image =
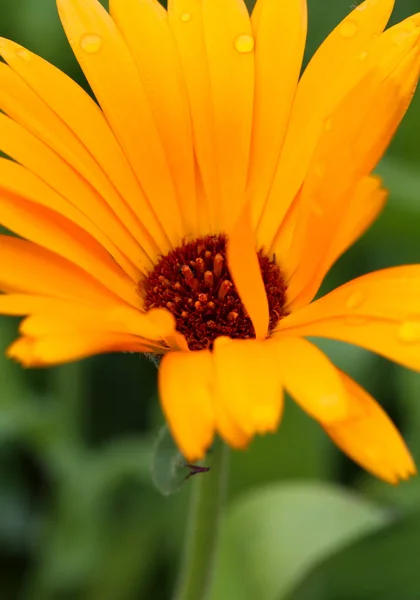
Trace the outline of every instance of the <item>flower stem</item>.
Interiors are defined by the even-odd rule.
[[[211,468],[209,472],[195,474],[194,479],[189,518],[183,563],[181,574],[175,600],[204,600],[208,597],[211,587],[213,576],[221,514],[227,486],[227,480],[229,456],[229,448],[218,439],[214,446],[211,456]]]

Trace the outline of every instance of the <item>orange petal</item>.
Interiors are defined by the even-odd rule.
[[[227,256],[229,269],[237,291],[246,309],[254,327],[256,339],[263,339],[267,336],[269,321],[269,307],[255,246],[254,234],[251,228],[249,208],[246,208],[228,238],[227,249]]]
[[[418,308],[420,304],[420,265],[409,265],[375,272],[356,279],[344,285],[302,309],[298,310],[279,322],[277,329],[287,335],[299,335],[325,337],[352,343],[377,353],[415,370],[420,370],[420,322],[418,318]]]
[[[261,434],[275,431],[278,427],[283,412],[283,401],[282,384],[278,369],[274,362],[270,343],[251,340],[232,340],[228,338],[217,338],[214,345],[214,363],[215,367],[214,384],[214,402],[226,411],[238,428],[250,437],[257,433]]]
[[[321,350],[305,339],[297,337],[276,336],[269,341],[276,361],[279,375],[285,388],[294,399],[308,414],[325,423],[329,423],[346,418],[349,414],[349,407],[346,394],[336,368]]]
[[[221,191],[216,210],[216,222],[220,230],[229,231],[240,215],[243,206],[248,167],[252,125],[254,86],[254,40],[248,12],[243,0],[202,0],[202,19],[210,76],[210,86],[214,112],[214,121],[218,167],[221,185]]]
[[[136,307],[141,307],[141,300],[137,291],[138,283],[129,278],[119,267],[109,253],[84,231],[60,215],[48,209],[26,201],[14,195],[3,193],[0,197],[0,223],[17,234],[45,248],[70,261],[83,269],[117,296]]]
[[[172,33],[168,25],[166,13],[156,0],[109,0],[110,13],[130,50],[136,65],[150,105],[175,185],[188,233],[193,237],[197,235],[197,211],[195,193],[194,157],[189,105],[180,62]]]
[[[139,269],[135,269],[132,265],[141,265],[143,270],[152,268],[152,264],[138,243],[129,233],[122,224],[118,217],[95,191],[64,161],[53,151],[35,137],[5,115],[0,114],[0,147],[3,152],[35,174],[62,197],[59,202],[54,204],[54,210],[58,210],[63,205],[71,212],[72,220],[93,235],[115,258],[119,264],[138,279]],[[13,174],[19,168],[13,167],[3,161],[2,168],[7,171],[7,178],[0,183],[1,187],[7,187],[7,181],[14,177],[19,181],[19,176]]]
[[[0,38],[0,54],[16,73],[14,73],[4,65],[0,72],[1,87],[3,91],[0,95],[0,106],[18,122],[58,153],[86,179],[121,220],[136,240],[140,242],[148,255],[153,259],[158,249],[166,250],[168,242],[130,167],[101,110],[88,94],[70,78],[45,60],[14,42]],[[136,215],[141,215],[141,223]]]
[[[350,13],[325,40],[315,54],[305,70],[299,82],[291,113],[289,125],[272,187],[262,217],[258,233],[258,240],[269,248],[279,226],[302,185],[319,136],[323,128],[326,116],[333,111],[343,98],[366,73],[367,65],[359,57],[370,45],[383,30],[392,11],[394,0],[367,0]]]
[[[252,202],[252,213],[257,223],[271,185],[277,165],[300,72],[306,36],[307,22],[306,0],[287,2],[275,0],[258,0],[252,14],[252,23],[255,39],[255,88],[253,128],[248,186],[248,196]]]
[[[201,202],[205,203],[205,212],[208,216],[207,230],[202,227],[201,232],[205,234],[216,231],[215,226],[215,211],[220,199],[220,180],[217,162],[216,136],[210,77],[202,20],[202,0],[168,0],[168,21],[174,36],[181,63],[187,90],[192,122],[195,153],[203,190]]]
[[[212,357],[210,351],[204,350],[195,352],[170,352],[163,358],[158,372],[159,380],[159,392],[163,410],[172,434],[182,453],[188,461],[194,462],[201,459],[211,444],[214,435],[215,421],[211,391],[213,376]]]
[[[176,246],[185,233],[182,223],[173,183],[165,155],[143,85],[140,80],[135,63],[120,33],[109,15],[97,0],[56,0],[61,20],[70,44],[99,102],[110,125],[130,162],[147,197],[154,207],[163,227],[171,242]]]
[[[27,367],[35,367],[48,366],[71,362],[102,353],[126,351],[133,352],[153,352],[154,348],[135,336],[126,334],[106,333],[86,333],[82,335],[78,332],[77,334],[59,335],[51,335],[36,339],[28,337],[19,338],[7,349],[7,356],[18,361]]]
[[[301,209],[295,235],[296,242],[300,250],[292,257],[296,259],[297,269],[289,285],[288,295],[295,308],[304,305],[312,299],[322,280],[336,229],[346,211],[346,199],[354,193],[362,178],[368,175],[376,165],[386,148],[409,105],[419,74],[419,47],[410,51],[406,57],[396,65],[390,61],[387,65],[391,70],[383,81],[384,74],[379,67],[353,89],[333,114],[320,140],[303,188],[300,201]],[[410,48],[417,34],[408,34],[404,42]]]
[[[74,300],[84,304],[103,307],[113,305],[121,301],[86,272],[67,260],[35,244],[9,236],[0,235],[0,254],[2,258],[0,265],[0,290],[6,292],[30,293],[69,300]]]
[[[363,416],[325,426],[325,430],[337,446],[362,467],[381,479],[394,484],[403,479],[407,479],[416,473],[416,468],[412,458],[401,436],[395,426],[383,410],[373,398],[354,381],[342,372],[341,378],[350,402],[358,407]]]

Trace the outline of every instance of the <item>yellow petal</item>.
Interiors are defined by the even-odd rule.
[[[260,342],[253,340],[231,340],[227,338],[217,338],[214,345],[214,363],[215,367],[214,382],[214,402],[224,408],[238,428],[248,436],[275,431],[278,427],[283,411],[283,401],[282,384],[277,366],[274,362],[270,343],[266,341]]]
[[[176,246],[185,233],[182,223],[173,183],[165,155],[147,98],[134,61],[121,35],[109,15],[97,0],[56,0],[62,23],[70,44],[109,123],[135,172],[140,183],[172,243]]]
[[[27,367],[33,367],[48,366],[71,362],[102,353],[126,351],[133,352],[153,352],[154,348],[135,336],[126,334],[106,333],[82,334],[78,333],[74,335],[51,335],[37,339],[26,337],[20,338],[7,349],[7,356],[18,361]]]
[[[288,296],[294,307],[302,306],[312,299],[322,280],[336,229],[346,211],[346,199],[354,193],[362,178],[368,175],[376,165],[386,148],[409,105],[419,74],[419,48],[414,47],[401,62],[394,63],[389,61],[388,65],[391,70],[386,78],[381,81],[384,74],[379,67],[360,82],[344,100],[331,117],[331,121],[320,139],[303,188],[300,201],[301,209],[295,235],[296,243],[300,249],[295,256],[297,269],[289,285]],[[418,34],[408,35],[405,42],[409,49]]]
[[[346,454],[361,466],[376,476],[390,483],[395,483],[416,473],[416,469],[412,458],[401,436],[395,426],[383,410],[372,397],[347,375],[341,372],[341,378],[350,402],[359,408],[363,416],[325,426],[325,430],[337,446],[341,448]]]
[[[69,202],[64,205],[69,206],[74,221],[93,235],[115,258],[128,273],[138,280],[140,270],[133,265],[141,266],[143,271],[152,267],[152,263],[138,243],[128,232],[122,224],[118,217],[95,191],[67,164],[54,152],[19,125],[1,113],[0,118],[0,147],[2,151],[35,174]],[[6,164],[4,168],[10,170],[10,166]],[[60,204],[53,208],[59,210]],[[0,181],[0,186],[5,185]],[[79,219],[79,210],[81,214]]]
[[[26,201],[14,195],[3,193],[0,197],[0,223],[20,236],[45,248],[67,259],[87,272],[96,280],[107,288],[114,294],[135,307],[141,308],[141,299],[138,292],[138,282],[134,281],[127,276],[116,263],[107,251],[84,231],[60,215],[48,209]]]
[[[118,302],[118,298],[93,278],[86,272],[67,260],[35,244],[3,234],[0,238],[0,254],[2,259],[0,263],[0,290],[6,292],[30,293],[69,300],[75,300],[85,304],[102,307],[112,305]]]
[[[254,40],[248,12],[243,0],[202,0],[202,15],[205,41],[207,52],[210,77],[211,96],[213,105],[217,156],[221,187],[221,192],[216,210],[216,222],[221,230],[229,231],[238,218],[243,207],[248,168],[251,137],[254,87]]]
[[[248,196],[252,202],[252,213],[256,222],[259,218],[272,182],[277,165],[300,72],[306,36],[307,22],[306,0],[287,2],[275,0],[258,0],[252,14],[252,23],[255,39],[255,85],[254,110],[248,191]]]
[[[289,125],[272,187],[263,213],[258,235],[259,242],[269,247],[279,226],[301,186],[327,115],[332,112],[342,99],[366,73],[368,67],[359,57],[384,29],[393,8],[394,0],[367,0],[350,13],[325,40],[315,54],[305,70],[299,82],[290,118]]]
[[[163,410],[172,434],[180,450],[187,460],[193,462],[202,458],[213,440],[215,424],[215,419],[212,401],[212,387],[213,374],[212,357],[210,351],[204,350],[195,352],[171,352],[163,357],[159,370],[159,393]]]
[[[166,13],[156,0],[110,0],[110,13],[130,50],[137,68],[151,108],[174,182],[183,216],[189,235],[197,236],[197,210],[195,194],[195,184],[193,147],[189,105],[180,62],[172,33],[167,22]]]
[[[137,241],[141,242],[147,254],[153,259],[159,248],[164,252],[167,248],[167,239],[131,169],[102,112],[89,95],[69,77],[40,57],[12,41],[0,38],[0,54],[19,76],[19,78],[4,65],[0,72],[0,80],[3,91],[0,95],[0,105],[2,109],[62,156],[67,162],[78,170],[108,204]],[[141,223],[136,215],[141,215]]]
[[[246,208],[228,238],[227,249],[228,266],[237,291],[253,324],[257,339],[263,339],[267,336],[269,321],[269,307],[255,246],[254,234],[251,228],[249,208]]]
[[[174,36],[181,63],[187,89],[193,129],[194,146],[199,174],[198,179],[202,181],[203,192],[200,205],[204,203],[203,209],[208,216],[207,230],[201,229],[202,234],[215,233],[215,212],[217,205],[220,201],[220,180],[217,161],[216,137],[210,77],[202,20],[202,0],[168,0],[168,21]]]
[[[420,370],[420,321],[418,317],[418,308],[420,304],[420,265],[410,265],[381,270],[356,279],[344,285],[302,309],[296,311],[279,322],[277,329],[287,335],[317,336],[335,339],[351,343],[375,352],[412,369]]]
[[[326,356],[315,346],[307,340],[297,337],[291,337],[285,336],[274,336],[270,341],[280,378],[285,388],[293,398],[308,414],[325,423],[330,423],[343,418],[349,415],[349,407],[346,394],[336,368]]]

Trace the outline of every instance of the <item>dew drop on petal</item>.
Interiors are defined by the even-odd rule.
[[[23,48],[20,49],[16,51],[16,56],[28,63],[30,62],[32,57],[30,52]]]
[[[403,342],[409,343],[413,343],[420,342],[420,321],[408,321],[403,323],[402,323],[398,330],[398,339]]]
[[[192,17],[190,13],[184,13],[180,16],[182,22],[186,23],[190,21]]]
[[[363,4],[358,5],[355,9],[356,10],[362,12],[362,11],[366,10],[367,7],[366,2],[361,3]]]
[[[349,39],[354,37],[357,33],[359,29],[359,28],[356,22],[349,20],[345,22],[340,26],[339,32],[343,38],[347,38]]]
[[[330,117],[328,117],[325,121],[324,126],[326,131],[331,131],[333,124],[333,119]]]
[[[322,178],[325,174],[325,168],[324,164],[320,163],[316,163],[318,164],[315,164],[313,171],[316,176],[320,178]]]
[[[248,34],[244,34],[239,36],[235,39],[234,44],[235,48],[239,53],[244,54],[252,52],[254,48],[254,40],[252,36]]]
[[[359,60],[364,61],[368,57],[369,53],[366,51],[362,51],[358,56]]]
[[[80,46],[85,52],[89,54],[93,54],[97,53],[101,50],[103,43],[102,37],[98,34],[94,34],[86,33],[81,36],[80,41]]]
[[[314,202],[311,206],[311,210],[317,215],[321,217],[324,215],[324,209],[319,205],[315,203]]]
[[[395,33],[393,37],[393,40],[396,45],[402,45],[407,39],[411,35],[410,32],[404,31],[400,31],[396,33]]]
[[[346,303],[347,308],[351,309],[355,309],[361,306],[365,299],[364,293],[359,290],[351,294]]]
[[[351,316],[347,316],[344,318],[344,322],[347,326],[354,327],[359,327],[367,325],[369,322],[369,318],[364,316],[350,315]]]

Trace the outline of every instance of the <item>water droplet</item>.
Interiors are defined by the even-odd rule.
[[[405,23],[405,30],[410,33],[416,30],[417,28],[417,26],[414,20],[407,20]]]
[[[192,17],[190,13],[183,13],[181,16],[181,21],[185,23],[189,22],[190,21]]]
[[[244,54],[252,52],[254,48],[254,40],[252,36],[248,34],[244,34],[239,36],[235,39],[234,45],[237,51]]]
[[[17,56],[23,60],[28,63],[30,62],[32,57],[30,52],[23,48],[20,49],[16,51],[16,56]]]
[[[364,293],[359,290],[351,294],[346,303],[347,308],[351,309],[355,309],[359,307],[363,304],[365,298]]]
[[[336,405],[338,401],[339,398],[337,394],[324,394],[321,398],[321,403],[323,407],[332,407]]]
[[[363,61],[368,57],[369,53],[367,51],[363,51],[359,54],[358,58]]]
[[[356,10],[362,12],[362,11],[366,10],[367,7],[366,2],[361,3],[363,4],[358,5],[355,9]]]
[[[408,343],[413,343],[420,342],[420,321],[408,321],[401,324],[398,331],[398,336],[399,340]]]
[[[87,33],[82,35],[80,39],[80,46],[85,52],[89,54],[93,54],[97,53],[101,50],[103,43],[102,37],[97,34],[93,34]]]
[[[330,117],[328,117],[325,121],[324,126],[326,131],[331,131],[333,124],[333,119]]]
[[[349,39],[354,37],[357,33],[359,29],[359,28],[356,22],[350,20],[343,22],[340,27],[339,31],[342,37],[347,38]]]
[[[315,203],[314,202],[311,206],[311,210],[317,215],[321,217],[324,215],[324,211],[322,207]]]
[[[393,39],[394,43],[399,46],[400,45],[402,45],[407,39],[407,38],[411,36],[412,35],[408,32],[404,31],[398,31],[400,32],[394,34]]]
[[[325,165],[324,165],[321,163],[317,163],[314,167],[313,171],[316,176],[320,178],[324,176],[325,174]]]
[[[348,316],[344,318],[344,320],[345,324],[351,327],[360,327],[365,325],[369,323],[369,317],[359,316],[354,315],[356,316]]]

